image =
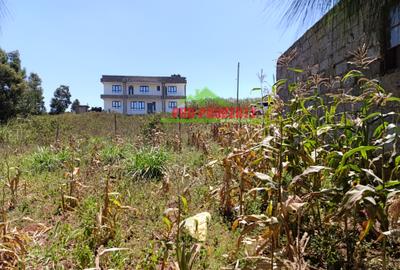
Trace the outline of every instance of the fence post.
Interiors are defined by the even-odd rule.
[[[60,126],[58,122],[57,121],[56,130],[55,143],[57,146],[59,139]]]
[[[179,137],[180,141],[182,140],[181,133],[181,108],[178,108],[178,120],[179,118],[178,123]]]
[[[114,113],[114,136],[118,135],[117,134],[117,115],[118,114]]]

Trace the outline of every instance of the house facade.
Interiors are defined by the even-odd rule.
[[[127,115],[135,115],[171,112],[176,108],[180,108],[185,107],[187,79],[178,75],[173,75],[168,77],[134,76],[125,76],[103,75],[101,79],[104,89],[101,97],[104,102],[104,111],[109,112],[115,112]]]
[[[353,53],[364,44],[368,47],[368,56],[378,59],[370,65],[367,75],[371,78],[378,79],[385,90],[396,96],[400,97],[400,0],[365,0],[366,4],[357,9],[345,9],[342,0],[329,12],[292,45],[278,60],[277,71],[277,79],[288,79],[289,83],[295,80],[302,80],[313,74],[319,74],[329,77],[341,76],[351,69],[350,63]],[[284,100],[288,100],[291,96],[285,87],[280,90],[279,94]],[[302,69],[307,72],[301,74],[297,73],[287,67]],[[367,2],[373,4],[367,6]]]

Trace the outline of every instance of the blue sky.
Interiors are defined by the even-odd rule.
[[[84,0],[57,1],[53,0],[5,0],[8,10],[6,17],[1,19],[0,45],[2,49],[9,51],[19,49],[23,66],[30,72],[37,72],[42,79],[47,108],[54,91],[60,84],[69,85],[73,100],[77,98],[84,104],[95,106],[103,106],[100,96],[102,89],[100,81],[101,74],[124,75],[163,75],[180,74],[188,78],[188,95],[206,86],[222,97],[234,97],[236,92],[236,62],[241,61],[241,97],[251,96],[250,88],[258,86],[257,73],[262,67],[271,83],[275,70],[276,59],[300,36],[298,29],[287,29],[280,25],[279,11],[266,5],[266,0]]]

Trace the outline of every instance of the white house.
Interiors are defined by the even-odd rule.
[[[186,94],[186,78],[179,75],[173,75],[168,77],[130,76],[125,76],[103,75],[101,81],[104,87],[104,94],[100,96],[104,101],[104,110],[108,112],[116,112],[129,115],[144,114],[167,112],[172,112],[174,108],[180,108],[185,106]]]

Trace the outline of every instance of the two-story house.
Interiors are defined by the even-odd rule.
[[[185,106],[187,79],[178,75],[173,75],[168,77],[136,76],[125,76],[103,75],[101,81],[104,87],[104,94],[100,96],[104,101],[104,110],[108,112],[116,112],[129,115],[148,114],[166,112],[171,112],[176,108],[181,108]]]

